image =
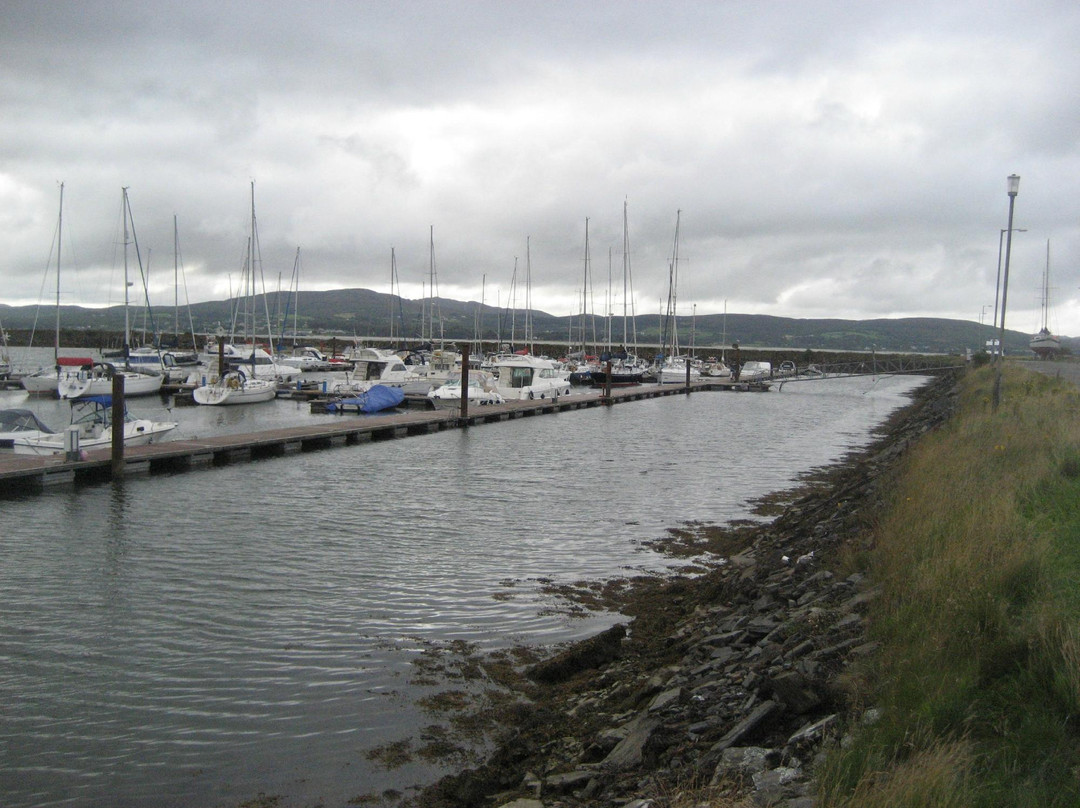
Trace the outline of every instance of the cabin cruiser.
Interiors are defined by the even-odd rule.
[[[742,366],[737,381],[744,382],[761,381],[770,379],[772,376],[772,367],[770,362],[758,361],[747,361]]]
[[[525,354],[499,358],[495,360],[494,367],[498,375],[497,390],[505,398],[509,400],[554,398],[571,393],[571,385],[566,372],[558,369],[552,360]]]
[[[243,369],[248,378],[254,378],[288,382],[297,378],[302,374],[302,370],[292,366],[280,364],[264,349],[250,344],[242,345],[227,343],[223,346],[223,352],[225,363],[228,369]]]
[[[130,351],[127,362],[127,367],[138,372],[163,375],[165,383],[176,383],[184,381],[192,372],[190,368],[182,368],[177,362],[174,354],[167,351],[162,351],[151,346],[141,346]]]
[[[491,372],[470,369],[467,388],[468,406],[483,406],[505,403],[505,399],[498,389],[497,380]],[[459,409],[461,404],[461,373],[456,373],[444,384],[428,393],[427,397],[437,409]]]
[[[305,372],[323,372],[339,369],[341,363],[335,363],[317,348],[312,346],[307,346],[300,348],[295,348],[291,355],[279,354],[278,363],[298,368]]]
[[[409,368],[401,357],[391,350],[371,347],[359,347],[346,356],[353,364],[353,371],[346,380],[335,385],[332,392],[338,395],[346,395],[365,392],[375,385],[379,384],[402,389],[404,393],[417,392],[425,394],[435,385],[415,370]],[[410,389],[410,385],[423,382],[422,389],[414,391]]]

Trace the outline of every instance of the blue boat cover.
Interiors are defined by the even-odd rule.
[[[374,385],[367,391],[356,396],[329,403],[326,408],[328,412],[333,412],[350,407],[357,407],[361,413],[373,413],[398,406],[404,401],[404,393],[402,389],[385,385]]]

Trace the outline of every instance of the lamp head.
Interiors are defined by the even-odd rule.
[[[1018,193],[1020,179],[1020,175],[1012,174],[1007,177],[1007,192],[1010,197],[1015,197]]]

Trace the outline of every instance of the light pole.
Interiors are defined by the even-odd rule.
[[[999,296],[1001,284],[1002,260],[1002,245],[1004,234],[1008,231],[1001,228],[999,236],[999,250],[997,268],[997,275],[995,289],[994,315],[993,326],[996,330],[997,324]],[[1012,232],[1027,232],[1026,229],[1015,228]]]
[[[996,370],[993,394],[992,408],[995,412],[1000,404],[1001,392],[1005,329],[1005,317],[1007,301],[1007,289],[1011,251],[1012,229],[1015,198],[1018,193],[1020,176],[1012,173],[1007,179],[1007,192],[1009,197],[1008,234],[1006,240],[1004,270],[1001,288],[1001,305],[998,353],[996,361]]]

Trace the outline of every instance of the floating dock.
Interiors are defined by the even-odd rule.
[[[110,481],[115,476],[170,474],[319,450],[435,433],[440,431],[501,422],[540,415],[703,391],[765,391],[769,386],[732,382],[727,379],[680,385],[645,385],[612,389],[609,397],[596,390],[577,392],[555,398],[512,402],[471,408],[464,419],[458,410],[426,410],[362,416],[344,415],[317,424],[189,440],[170,440],[143,446],[125,446],[121,463],[115,467],[109,449],[90,450],[77,460],[66,460],[63,454],[42,457],[0,453],[0,496],[43,492],[59,486],[95,484]]]

